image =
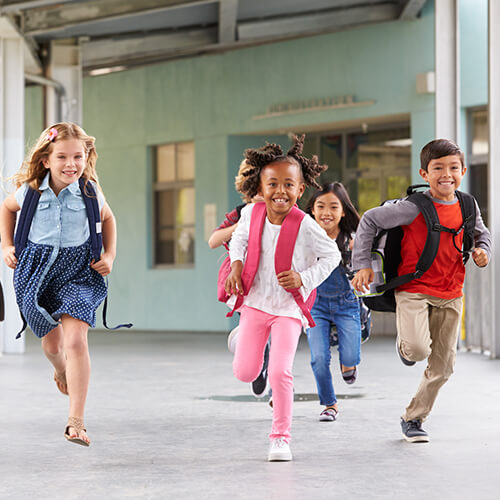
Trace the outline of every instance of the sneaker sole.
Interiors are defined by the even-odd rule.
[[[429,437],[427,436],[418,436],[410,437],[403,435],[405,440],[408,442],[412,443],[423,442],[429,442]]]
[[[234,354],[236,346],[236,341],[235,343],[234,337],[238,334],[239,326],[238,324],[229,334],[227,340],[227,347],[229,351],[230,352]]]
[[[281,462],[292,461],[292,456],[291,454],[283,455],[279,455],[275,454],[273,455],[269,455],[268,457],[268,461],[271,462]]]
[[[335,421],[335,418],[331,417],[321,417],[320,415],[319,420],[321,422],[330,422]]]

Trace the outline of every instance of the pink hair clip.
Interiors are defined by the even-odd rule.
[[[53,128],[50,128],[46,138],[47,141],[53,142],[55,138],[56,138],[58,134],[58,130],[56,128],[52,127]]]

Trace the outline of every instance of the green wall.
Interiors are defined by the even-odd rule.
[[[118,220],[119,252],[110,281],[110,321],[131,321],[140,329],[173,330],[224,330],[230,324],[225,317],[226,307],[217,303],[215,295],[216,274],[221,251],[209,249],[204,239],[203,210],[205,203],[217,203],[218,220],[239,200],[233,189],[233,180],[245,147],[262,144],[264,138],[275,139],[262,131],[286,129],[299,130],[308,126],[405,113],[409,115],[417,148],[433,136],[433,96],[415,94],[415,74],[433,69],[433,8],[426,8],[421,19],[409,22],[395,22],[373,25],[347,31],[172,62],[98,77],[84,78],[84,125],[87,131],[97,137],[98,171],[105,194]],[[157,143],[195,140],[196,172],[196,228],[195,267],[191,269],[153,269],[150,262],[151,166],[149,148]],[[358,101],[373,99],[376,104],[366,107],[319,111],[259,120],[251,118],[265,112],[268,106],[283,102],[353,94]],[[278,133],[281,142],[287,138]]]
[[[85,78],[83,88],[84,128],[97,138],[98,171],[105,194],[117,218],[119,238],[118,255],[110,281],[109,321],[132,321],[138,329],[165,330],[226,330],[231,323],[224,316],[228,308],[216,302],[215,291],[218,261],[223,251],[209,249],[204,239],[203,212],[205,203],[216,203],[218,220],[240,200],[232,187],[244,148],[262,145],[265,139],[288,145],[287,131],[302,131],[308,127],[331,128],[336,123],[405,114],[409,118],[413,137],[412,170],[415,181],[418,174],[418,156],[420,148],[434,137],[434,95],[416,95],[415,84],[416,74],[434,70],[434,25],[433,2],[429,1],[418,20],[382,23],[336,33],[271,44],[218,54],[180,60],[102,76]],[[195,267],[191,269],[155,269],[151,267],[151,147],[157,144],[191,140],[195,142],[196,179],[196,221]],[[460,0],[462,37],[462,100],[467,106],[485,103],[485,58],[473,56],[483,43],[484,8],[475,11],[476,0]],[[371,106],[309,112],[257,120],[252,117],[264,113],[270,105],[308,99],[352,94],[357,101],[375,100]],[[29,112],[41,107],[41,93],[30,87],[27,91],[27,136],[36,137],[41,127]]]

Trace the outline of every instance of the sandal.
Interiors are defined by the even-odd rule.
[[[90,446],[90,441],[88,442],[81,438],[79,435],[81,431],[87,431],[84,427],[84,419],[81,417],[68,417],[68,422],[64,433],[64,437],[69,441],[86,447]],[[71,428],[75,429],[77,436],[72,438],[69,433],[69,429]]]
[[[57,372],[55,370],[54,375],[54,380],[60,392],[65,395],[68,395],[68,389],[66,377],[66,372],[63,372],[63,374],[58,376]]]
[[[342,372],[342,376],[344,380],[348,385],[352,384],[356,381],[357,375],[357,367],[352,368],[354,369],[344,371]]]

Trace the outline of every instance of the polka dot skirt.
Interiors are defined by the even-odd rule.
[[[88,323],[90,327],[95,327],[96,321],[96,310],[106,296],[107,288],[103,277],[98,273],[90,268],[91,254],[91,247],[89,241],[77,247],[67,247],[59,249],[55,261],[51,264],[53,258],[52,254],[54,250],[52,246],[33,243],[29,241],[19,258],[14,275],[14,286],[18,305],[29,326],[37,337],[43,337],[57,326],[49,320],[58,321],[64,313]]]

